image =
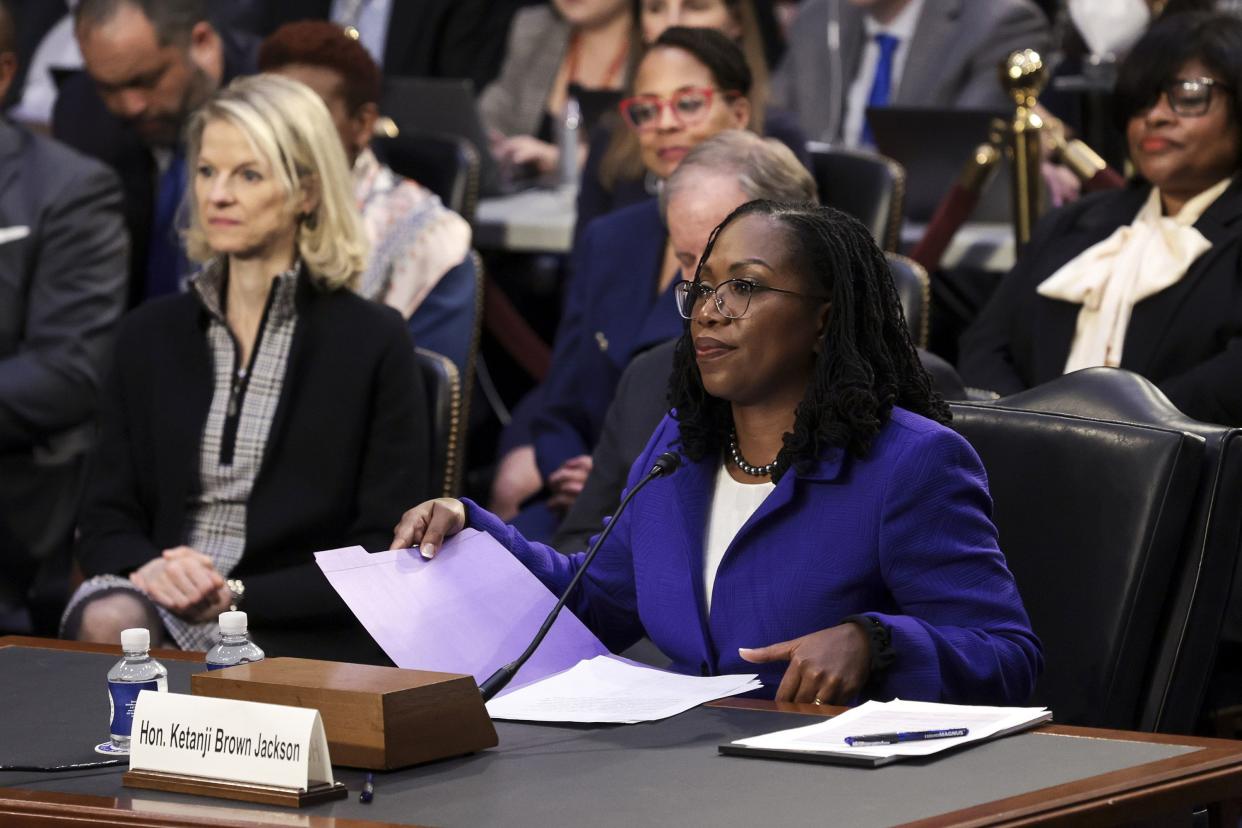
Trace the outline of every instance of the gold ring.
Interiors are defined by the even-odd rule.
[[[822,705],[823,701],[818,697],[816,697],[813,702],[814,705]]]

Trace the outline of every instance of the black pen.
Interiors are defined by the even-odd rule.
[[[368,804],[372,802],[374,794],[374,776],[371,771],[366,774],[365,780],[359,795],[359,801],[364,804]]]
[[[889,745],[907,742],[959,737],[966,736],[969,732],[967,728],[953,728],[947,729],[873,734],[849,737],[844,738],[845,743],[850,746],[862,746]]]

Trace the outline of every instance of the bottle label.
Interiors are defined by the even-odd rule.
[[[110,714],[111,721],[110,728],[110,733],[119,736],[130,736],[132,728],[134,710],[139,693],[143,690],[159,691],[160,687],[157,680],[136,683],[108,681],[108,686],[111,709]]]

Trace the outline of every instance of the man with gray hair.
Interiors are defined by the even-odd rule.
[[[56,101],[52,131],[57,138],[113,167],[124,181],[127,220],[133,239],[130,296],[132,303],[176,291],[188,267],[177,233],[174,215],[187,187],[180,133],[189,115],[213,93],[237,75],[254,71],[256,43],[242,41],[217,30],[209,21],[207,0],[81,0],[74,12],[75,32],[87,72],[66,82]]]
[[[122,220],[120,186],[108,168],[0,117],[0,520],[0,631],[47,631],[23,616],[31,585],[37,577],[48,583],[68,578],[69,554],[85,455],[93,439],[96,407],[115,328],[124,307],[128,244]],[[0,0],[0,99],[7,93],[17,66],[13,42],[13,18]],[[51,616],[59,615],[59,607],[48,607]]]

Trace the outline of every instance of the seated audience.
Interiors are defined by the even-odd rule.
[[[356,296],[351,290],[363,268],[366,240],[350,191],[344,154],[323,101],[303,84],[263,74],[237,80],[202,106],[187,127],[187,157],[195,173],[186,243],[191,257],[205,263],[186,293],[152,302],[130,314],[119,335],[115,371],[104,403],[102,435],[90,476],[80,526],[79,560],[88,580],[77,590],[63,619],[65,636],[114,643],[122,628],[146,625],[156,640],[197,651],[213,643],[217,615],[235,604],[249,612],[252,633],[269,653],[380,662],[384,657],[322,576],[311,557],[316,550],[356,544],[373,547],[386,539],[408,487],[427,490],[428,437],[411,343],[400,314]]]
[[[55,574],[67,579],[70,549],[85,456],[94,436],[94,418],[113,334],[125,305],[128,261],[119,182],[105,166],[0,117],[0,321],[0,629],[29,631],[25,612],[27,592],[43,566],[59,570]],[[14,21],[5,2],[0,0],[0,100],[6,95],[15,73]]]
[[[209,22],[207,0],[81,0],[75,10],[75,32],[87,72],[65,81],[56,100],[52,124],[55,137],[114,168],[124,187],[126,219],[132,242],[130,299],[135,304],[148,298],[178,291],[189,266],[180,244],[175,214],[186,189],[185,151],[180,138],[190,114],[224,83],[253,69],[253,57],[229,33],[219,31]]]
[[[623,88],[634,26],[629,0],[553,0],[548,4],[540,4],[519,10],[513,17],[505,58],[498,78],[479,95],[479,106],[484,122],[495,133],[493,151],[501,165],[510,168],[529,165],[542,175],[556,170],[559,162],[558,127],[564,116],[565,104],[575,88],[618,91]]]
[[[966,383],[1008,395],[1069,372],[1092,366],[1122,367],[1150,378],[1189,416],[1212,422],[1242,424],[1242,269],[1242,191],[1239,186],[1242,97],[1242,20],[1229,14],[1188,13],[1162,17],[1137,44],[1121,66],[1115,95],[1118,118],[1124,122],[1131,158],[1141,179],[1128,188],[1093,195],[1044,217],[1014,267],[962,340],[960,369]]]
[[[325,101],[352,167],[354,193],[371,246],[371,254],[358,289],[363,295],[394,307],[408,318],[417,314],[420,305],[447,272],[463,263],[470,251],[471,228],[463,218],[444,207],[438,197],[410,179],[400,177],[377,159],[370,146],[378,111],[381,80],[379,69],[361,44],[331,22],[305,21],[284,25],[262,43],[259,56],[259,70],[279,74],[307,84]]]
[[[672,407],[629,474],[632,487],[665,451],[678,451],[683,467],[637,492],[570,600],[571,609],[615,652],[647,634],[680,673],[699,675],[758,671],[766,693],[782,701],[849,704],[863,697],[1013,705],[1027,700],[1041,667],[1041,650],[998,545],[983,467],[968,442],[943,425],[950,415],[919,362],[883,255],[861,223],[829,208],[755,201],[736,209],[713,233],[692,280],[678,284],[678,308],[688,321],[677,347],[669,393]],[[467,526],[490,533],[555,593],[560,594],[583,560],[532,542],[469,500],[437,499],[408,510],[396,529],[393,548],[417,545],[431,559],[446,538]]]
[[[493,486],[491,508],[506,519],[514,518],[523,502],[539,492],[546,482],[555,496],[585,479],[591,450],[617,378],[635,349],[676,336],[680,328],[670,289],[680,265],[668,240],[655,197],[593,221],[574,247],[571,276],[548,377],[519,406],[500,443],[500,463]],[[676,28],[667,30],[639,62],[634,85],[636,95],[623,106],[638,133],[644,165],[659,178],[665,178],[696,144],[726,129],[744,129],[749,122],[751,76],[742,52],[720,33],[705,29]],[[525,531],[546,538],[554,527],[555,517],[544,514],[543,527],[524,523]]]
[[[769,73],[752,0],[696,0],[692,3],[681,0],[634,0],[644,45],[654,44],[667,29],[674,27],[704,28],[718,31],[736,43],[744,55],[752,77],[748,98],[750,103],[749,129],[784,142],[806,163],[806,137],[789,113],[769,110],[766,105],[769,83]],[[575,238],[579,237],[591,220],[610,211],[641,201],[654,194],[661,180],[644,165],[637,132],[620,118],[612,117],[604,121],[593,131],[577,203]]]
[[[865,110],[872,105],[1011,109],[1013,104],[998,80],[998,67],[1012,51],[1027,48],[1044,53],[1051,42],[1047,18],[1030,0],[804,0],[791,27],[788,48],[773,78],[772,103],[794,113],[807,134],[815,139],[854,146],[873,144],[865,122]],[[828,46],[835,38],[840,43],[838,50]]]

